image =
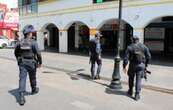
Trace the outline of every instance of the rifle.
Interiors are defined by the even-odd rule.
[[[148,78],[147,76],[149,76],[146,74],[150,74],[151,76],[151,71],[150,71],[146,69],[144,71],[143,79],[144,78],[146,82]]]

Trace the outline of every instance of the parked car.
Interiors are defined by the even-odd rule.
[[[4,48],[8,46],[9,42],[9,40],[4,36],[0,36],[0,48]]]
[[[4,48],[8,47],[9,48],[14,48],[17,42],[17,41],[12,39],[8,39],[8,38],[4,36],[0,36],[0,48]]]
[[[9,40],[9,43],[7,47],[10,48],[14,48],[17,42],[17,40]]]

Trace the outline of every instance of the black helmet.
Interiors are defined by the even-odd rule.
[[[24,35],[30,33],[36,32],[36,31],[32,25],[29,25],[25,27],[23,31],[23,33]]]

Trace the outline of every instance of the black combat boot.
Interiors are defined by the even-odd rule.
[[[135,99],[137,102],[140,98],[140,97],[139,93],[136,93],[135,96],[134,100]]]
[[[129,89],[127,93],[130,97],[131,96],[133,95],[133,90],[131,89]]]
[[[22,107],[24,105],[26,101],[25,102],[24,92],[20,92],[19,95],[19,103]]]
[[[94,80],[95,78],[95,76],[92,72],[91,74],[91,79]]]
[[[31,94],[33,95],[38,93],[39,92],[39,88],[37,87],[36,87],[32,89],[32,93]]]
[[[100,79],[100,75],[98,73],[95,77],[95,79]]]

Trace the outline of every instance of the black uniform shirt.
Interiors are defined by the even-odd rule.
[[[26,40],[31,40],[31,45],[32,51],[34,55],[34,60],[35,58],[38,62],[38,64],[42,64],[42,60],[41,53],[38,47],[38,44],[35,40],[29,39]],[[22,56],[22,51],[20,47],[20,42],[22,41],[18,41],[18,43],[16,45],[14,53],[16,58],[18,59],[18,58]]]
[[[123,62],[123,68],[125,68],[129,61],[131,62],[130,56],[131,57],[134,53],[133,54],[134,50],[134,44],[132,44],[128,46],[126,50]],[[135,44],[139,43],[137,44],[142,47],[144,52],[146,62],[145,60],[146,67],[148,63],[151,58],[151,55],[149,49],[143,44],[138,42]]]

